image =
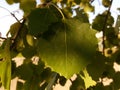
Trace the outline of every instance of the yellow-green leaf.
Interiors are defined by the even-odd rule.
[[[75,19],[72,19],[64,21],[63,25],[53,28],[56,30],[56,34],[52,37],[55,37],[47,40],[44,38],[39,39],[38,46],[39,47],[38,51],[40,54],[40,58],[47,63],[45,64],[49,66],[53,69],[53,70],[68,78],[69,78],[75,73],[77,73],[85,67],[86,67],[86,65],[92,61],[95,54],[97,43],[97,39],[95,37],[95,31],[91,30],[89,24],[80,22],[80,21]],[[52,31],[51,28],[50,30]],[[55,27],[55,24],[54,25]]]

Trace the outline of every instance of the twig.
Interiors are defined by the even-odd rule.
[[[2,37],[0,37],[0,39],[6,40],[8,38]]]
[[[107,24],[108,16],[109,18],[110,11],[112,4],[113,0],[111,0],[111,3],[108,9],[108,10],[107,14],[105,18],[105,22],[103,23],[105,23],[102,30],[103,32],[103,39],[102,37],[103,43],[102,41],[103,47],[103,56],[105,53],[105,39],[104,41],[105,36],[105,32]]]
[[[0,37],[0,39],[6,40],[8,38],[2,37]],[[9,38],[12,40],[15,40],[11,38]]]
[[[0,7],[1,8],[9,12],[16,20],[16,21],[20,23],[20,22],[14,14],[7,9],[1,6]]]

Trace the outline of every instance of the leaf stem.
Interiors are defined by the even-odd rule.
[[[65,18],[64,14],[63,13],[60,8],[59,8],[54,4],[51,2],[50,4],[54,6],[60,13],[62,16],[63,21]]]

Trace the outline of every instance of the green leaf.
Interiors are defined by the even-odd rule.
[[[8,38],[5,42],[5,44],[3,54],[0,53],[1,56],[2,54],[3,61],[0,62],[0,76],[2,84],[6,90],[10,90],[11,74],[11,61],[10,50],[11,40],[9,39]]]
[[[17,3],[21,1],[19,0],[6,0],[7,3],[10,4]]]
[[[40,90],[39,87],[40,89],[39,80],[38,81],[37,77],[34,77],[30,80],[27,80],[24,84],[22,88],[22,90]]]
[[[28,39],[26,37],[27,31],[28,29],[26,25],[22,24],[21,24],[17,22],[17,23],[12,24],[9,31],[8,30],[8,35],[10,33],[11,34],[11,38],[15,40],[14,41],[12,45],[11,46],[11,52],[13,49],[13,52],[20,52],[24,49],[25,45],[28,45],[28,43],[26,39]]]
[[[85,13],[83,9],[78,10],[80,9],[79,8],[75,9],[77,15],[74,17],[85,23],[89,23],[88,17],[86,13]]]
[[[14,0],[7,0],[5,1],[9,4],[13,4],[14,2]]]
[[[17,67],[16,71],[16,75],[21,79],[26,80],[30,80],[31,79],[33,75],[33,71],[30,65],[31,64],[24,64],[22,65],[18,67]]]
[[[104,7],[109,7],[111,5],[111,1],[109,0],[102,0],[102,3]]]
[[[53,23],[58,22],[58,18],[56,14],[54,13],[55,9],[54,11],[55,8],[50,9],[52,8],[40,8],[33,10],[28,17],[29,23],[28,21],[29,33],[35,36],[37,36],[42,35],[40,34],[48,30],[49,26]]]
[[[7,36],[10,32],[11,37],[14,38],[15,38],[18,33],[19,29],[21,25],[19,22],[17,22],[15,23],[10,26],[10,30],[8,31]]]
[[[36,7],[36,0],[21,0],[20,3],[20,9],[22,9],[23,10],[25,14],[29,14],[31,11],[32,10]]]
[[[67,80],[64,76],[60,76],[59,79],[59,81],[60,85],[64,86],[65,85]]]
[[[36,53],[36,49],[34,47],[30,46],[26,46],[22,51],[22,55],[27,58],[29,58],[33,57]]]
[[[104,71],[105,67],[105,63],[106,59],[102,54],[98,52],[96,55],[95,59],[96,60],[87,66],[87,70],[89,74],[92,78],[93,80],[98,81],[99,79],[102,75]]]
[[[76,4],[80,4],[81,0],[74,0],[74,1]]]
[[[104,24],[105,20],[105,16],[103,15],[99,15],[101,14],[97,15],[95,19],[93,20],[92,27],[93,28],[99,31],[102,31],[103,29],[103,27],[105,23]]]
[[[120,82],[120,72],[118,72],[114,75],[113,80],[114,81],[113,84],[115,88],[116,88],[116,90],[120,88],[120,84],[119,86]]]
[[[72,19],[64,21],[63,26],[56,27],[56,33],[52,39],[47,41],[43,38],[40,38],[38,42],[38,51],[40,54],[41,59],[46,62],[46,65],[50,66],[53,70],[68,78],[70,78],[74,73],[78,73],[81,70],[89,63],[92,61],[96,51],[97,41],[97,40],[95,36],[95,31],[91,30],[89,24],[85,23],[81,23],[79,20],[73,19],[73,21]]]
[[[21,1],[22,0],[14,0],[15,3],[17,3]]]
[[[26,60],[28,59],[25,59],[23,64],[21,66],[17,67],[15,72],[16,76],[20,78],[21,79],[25,80],[25,83],[23,84],[18,82],[17,86],[18,90],[42,90],[38,88],[40,88],[40,86],[42,89],[42,83],[45,81],[43,80],[47,80],[45,78],[47,78],[51,76],[47,74],[49,73],[45,73],[44,78],[45,79],[43,79],[42,75],[45,69],[44,70],[45,66],[44,61],[43,63],[40,59],[37,64],[33,64],[34,60],[33,63],[30,59]],[[48,77],[45,76],[46,74],[47,76]],[[41,84],[41,86],[39,85]]]
[[[85,68],[83,71],[84,76],[82,76],[80,75],[82,79],[83,79],[85,84],[85,88],[90,88],[88,87],[92,86],[96,85],[96,83],[91,77],[90,75],[89,77],[89,74]]]
[[[106,29],[108,25],[109,27],[112,27],[113,24],[114,24],[114,18],[111,16],[111,13],[108,14],[108,16],[107,16],[108,11],[107,10],[102,13],[102,14],[99,14],[95,17],[95,19],[93,20],[93,23],[92,23],[92,28],[96,29],[96,30],[101,31],[103,30],[103,28]],[[104,28],[104,25],[106,25],[105,28]],[[105,20],[106,20],[106,23],[105,23]],[[107,18],[106,17],[107,17]],[[107,19],[107,20],[106,19]]]
[[[80,77],[82,76],[77,75],[77,76],[76,80],[73,81],[71,87],[70,85],[70,90],[85,90],[85,85],[84,80]]]
[[[110,85],[105,86],[101,83],[97,83],[97,85],[92,87],[90,87],[86,90],[113,90],[113,87],[114,89],[114,90],[118,90],[114,88],[112,85]]]

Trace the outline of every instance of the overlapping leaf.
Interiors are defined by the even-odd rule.
[[[89,63],[92,61],[95,53],[96,49],[97,42],[95,36],[95,31],[91,30],[90,31],[89,24],[85,23],[81,23],[81,22],[75,19],[71,19],[69,20],[65,20],[63,24],[63,26],[56,27],[56,33],[52,39],[51,40],[47,40],[44,38],[39,39],[38,48],[39,46],[38,52],[40,53],[40,57],[45,61],[48,66],[49,66],[54,70],[58,72],[62,75],[68,78],[72,76],[74,73],[78,73],[81,70]]]
[[[28,18],[29,22],[28,23],[29,29],[29,33],[35,36],[37,36],[42,35],[40,34],[48,30],[49,26],[53,23],[58,22],[58,17],[55,15],[60,13],[56,12],[55,14],[55,8],[39,8],[34,10],[33,10],[29,16]]]

